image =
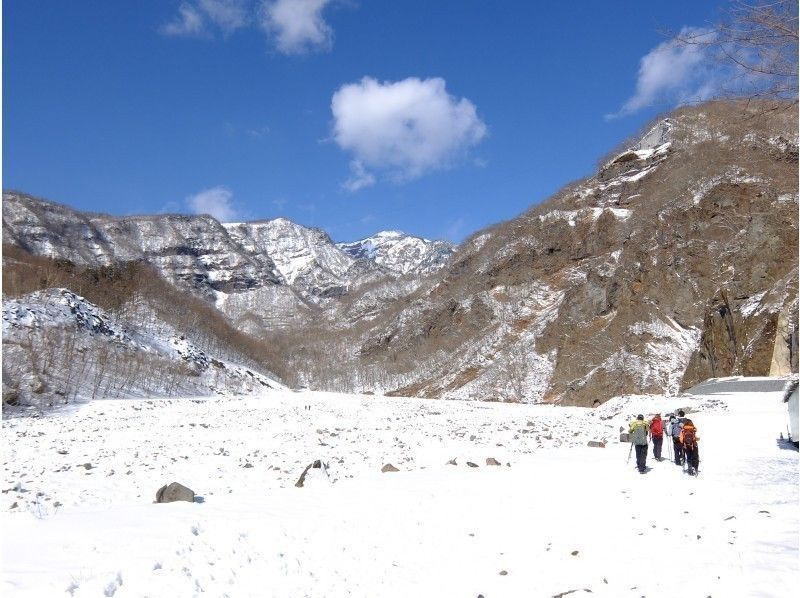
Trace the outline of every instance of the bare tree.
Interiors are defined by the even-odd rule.
[[[732,0],[721,22],[709,30],[694,31],[690,34],[677,36],[678,43],[705,47],[724,64],[733,69],[736,81],[736,90],[728,90],[730,94],[753,98],[792,99],[797,100],[798,90],[798,0]]]

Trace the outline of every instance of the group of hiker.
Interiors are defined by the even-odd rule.
[[[653,456],[658,461],[662,461],[662,449],[665,433],[672,442],[675,464],[681,466],[686,465],[687,472],[691,475],[698,475],[699,458],[698,439],[697,430],[691,419],[686,418],[684,410],[678,410],[677,414],[668,414],[666,423],[658,413],[650,420],[645,422],[644,415],[640,414],[629,424],[629,439],[636,452],[637,468],[641,474],[647,472],[646,463],[649,439],[653,444]]]

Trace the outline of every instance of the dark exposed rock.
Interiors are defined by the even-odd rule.
[[[382,467],[381,471],[384,473],[389,472],[397,472],[400,470],[391,464],[386,464]]]

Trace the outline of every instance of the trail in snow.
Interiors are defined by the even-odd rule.
[[[392,399],[310,393],[275,392],[258,399],[100,401],[47,417],[4,420],[3,593],[10,596],[479,596],[551,596],[562,592],[591,590],[593,596],[661,596],[674,594],[674,583],[689,584],[691,596],[787,596],[798,583],[798,452],[781,448],[775,439],[786,424],[779,392],[693,398],[619,397],[596,409]],[[628,445],[615,442],[619,427],[638,413],[665,412],[690,407],[701,438],[701,476],[693,479],[672,463],[648,460],[651,471],[642,477],[627,459]],[[171,481],[183,482],[204,498],[202,503],[152,504],[157,488]],[[329,462],[330,483],[318,478],[300,490],[292,485],[314,458]],[[604,438],[611,441],[604,449],[586,447],[586,441]],[[385,462],[399,467],[398,473],[379,473]],[[495,457],[503,466],[486,466],[487,457]]]

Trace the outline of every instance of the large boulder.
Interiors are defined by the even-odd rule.
[[[160,488],[156,494],[156,503],[166,503],[179,501],[194,502],[195,498],[195,493],[190,489],[177,482],[173,482]]]

